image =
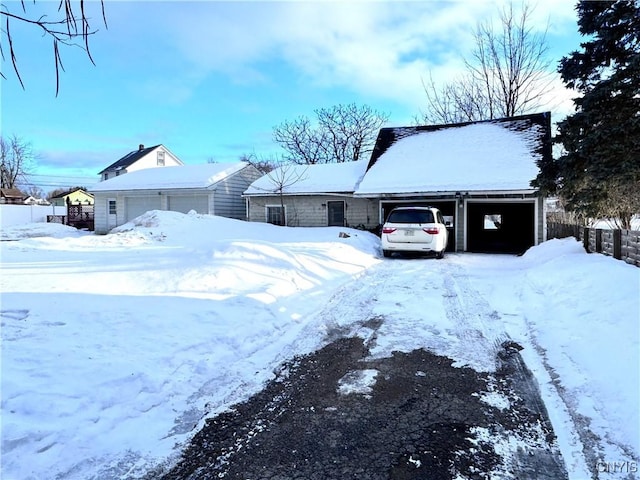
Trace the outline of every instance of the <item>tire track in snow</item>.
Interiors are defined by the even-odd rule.
[[[442,271],[445,309],[448,317],[455,327],[452,333],[459,341],[453,353],[453,358],[482,371],[493,371],[496,366],[497,345],[508,338],[497,311],[493,309],[479,291],[473,288],[468,276],[459,265],[450,264]]]

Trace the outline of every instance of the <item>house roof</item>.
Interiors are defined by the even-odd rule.
[[[76,192],[80,191],[90,196],[92,196],[90,193],[81,188],[77,188],[64,192],[62,192],[50,198],[53,198],[51,199],[59,198],[63,198]]]
[[[22,199],[27,197],[18,189],[14,188],[3,188],[1,189],[0,190],[0,196],[1,196],[5,198]]]
[[[125,169],[155,149],[161,146],[163,146],[160,144],[154,146],[140,149],[132,151],[127,154],[98,173],[101,174],[106,171],[119,170]]]
[[[447,125],[386,128],[380,130],[365,176],[356,191],[356,195],[407,194],[425,192],[490,191],[533,190],[530,183],[538,174],[537,160],[551,158],[550,112],[495,120]]]
[[[117,177],[100,182],[88,189],[92,192],[131,190],[185,189],[202,188],[208,188],[250,165],[245,162],[236,162],[234,163],[222,163],[158,167],[134,171]]]
[[[294,194],[353,193],[364,174],[368,163],[367,160],[339,163],[306,165],[286,164],[263,176],[251,184],[244,194],[250,196],[268,195],[279,194],[281,185],[283,186],[282,193],[289,194]]]

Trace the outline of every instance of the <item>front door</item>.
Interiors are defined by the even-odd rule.
[[[345,201],[327,201],[328,219],[328,226],[344,226],[345,222]]]

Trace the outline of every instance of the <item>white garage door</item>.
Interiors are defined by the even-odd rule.
[[[200,214],[205,214],[209,213],[208,204],[208,195],[182,195],[178,196],[168,196],[168,210],[184,213],[187,213],[192,210],[194,210]]]
[[[161,209],[161,200],[160,196],[147,196],[143,197],[125,197],[126,217],[126,221],[128,222],[150,210],[157,210]]]

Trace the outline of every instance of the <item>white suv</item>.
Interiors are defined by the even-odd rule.
[[[392,210],[383,226],[381,236],[383,253],[385,257],[390,257],[393,252],[434,252],[438,258],[443,258],[448,242],[448,233],[446,224],[440,211],[433,207],[399,207]]]

